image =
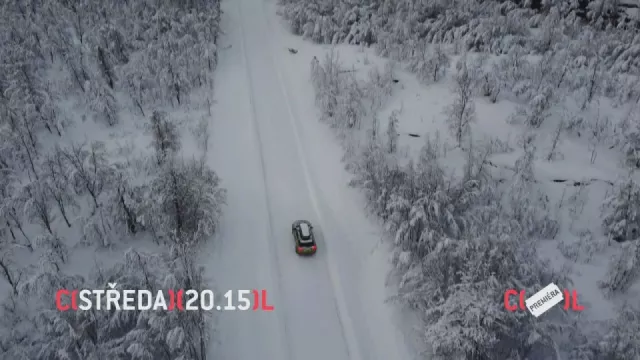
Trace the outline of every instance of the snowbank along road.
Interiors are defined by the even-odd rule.
[[[228,191],[228,204],[219,235],[221,246],[216,258],[212,259],[217,272],[211,275],[221,290],[241,288],[264,288],[269,290],[269,302],[276,306],[274,313],[230,312],[220,314],[218,343],[211,345],[211,358],[224,359],[352,360],[389,359],[389,350],[379,349],[389,342],[372,335],[371,327],[390,329],[392,324],[372,324],[372,317],[365,313],[362,301],[368,301],[354,282],[360,270],[357,259],[351,258],[343,243],[349,236],[331,214],[344,204],[328,204],[323,192],[335,192],[334,188],[322,190],[322,184],[315,180],[313,164],[309,162],[306,146],[324,146],[301,130],[300,116],[314,116],[313,108],[300,114],[301,102],[287,85],[286,76],[301,76],[308,78],[308,74],[287,74],[279,53],[285,53],[286,46],[278,43],[281,30],[271,7],[260,0],[223,1],[225,35],[221,41],[222,48],[216,77],[217,83],[216,104],[214,108],[211,161]],[[296,219],[308,219],[314,224],[319,247],[314,257],[300,257],[295,254],[290,224]],[[319,171],[343,171],[341,163],[335,162],[330,170],[324,168]],[[393,357],[399,359],[409,359],[405,356]]]

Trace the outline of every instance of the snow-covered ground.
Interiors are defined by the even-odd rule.
[[[220,61],[216,76],[217,87],[213,118],[211,164],[224,180],[223,186],[228,190],[228,204],[216,243],[221,244],[208,256],[212,265],[211,275],[221,290],[243,288],[267,289],[276,310],[268,313],[252,312],[222,312],[219,321],[220,334],[211,349],[212,358],[221,359],[354,359],[412,359],[403,335],[396,326],[398,318],[393,306],[386,303],[386,252],[377,250],[381,231],[365,217],[357,191],[347,188],[347,175],[340,160],[342,151],[331,133],[316,120],[312,86],[308,80],[308,64],[300,72],[300,62],[291,63],[286,48],[290,39],[285,29],[279,24],[274,5],[260,0],[241,0],[223,3],[225,35],[221,39]],[[289,225],[296,219],[308,219],[314,224],[319,244],[319,251],[314,257],[302,258],[295,254]]]

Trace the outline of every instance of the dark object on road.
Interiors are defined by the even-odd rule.
[[[398,83],[400,81],[397,79],[393,79],[391,80],[395,83]]]
[[[293,48],[288,48],[288,51],[292,54],[297,54],[298,52],[298,50]]]
[[[295,244],[295,252],[299,255],[311,255],[316,253],[317,247],[314,236],[313,231],[313,227],[309,221],[305,220],[296,220],[292,225],[292,232]]]
[[[412,133],[408,133],[409,136],[414,137],[420,137],[420,135],[418,134]]]

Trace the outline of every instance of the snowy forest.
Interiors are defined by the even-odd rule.
[[[279,11],[292,33],[314,43],[329,45],[325,58],[312,58],[310,72],[321,120],[332,127],[345,149],[345,166],[354,175],[350,185],[363,191],[369,211],[383,222],[394,248],[392,277],[398,284],[397,294],[391,299],[420,314],[420,338],[428,348],[423,359],[531,359],[630,360],[640,358],[640,281],[640,77],[640,14],[637,2],[617,0],[558,1],[554,0],[507,1],[369,0],[280,0]],[[571,268],[556,266],[542,250],[550,247],[554,257],[561,257],[581,270],[601,259],[605,276],[588,279],[601,297],[614,303],[617,315],[605,320],[589,320],[592,315],[605,309],[592,302],[582,314],[556,308],[538,319],[525,312],[507,312],[502,301],[506,289],[524,289],[531,295],[551,282],[573,289]],[[403,134],[399,129],[403,109],[386,109],[398,88],[401,70],[413,74],[424,87],[450,90],[451,102],[441,115],[444,131],[408,135],[424,138],[415,158],[402,155]],[[511,103],[515,109],[496,129],[515,128],[519,133],[512,139],[494,136],[476,107],[505,106]],[[364,61],[349,63],[336,49],[346,44],[358,48]],[[385,66],[373,67],[364,75],[358,72],[368,61],[368,50],[387,61]],[[621,176],[613,181],[604,178],[608,170],[591,171],[602,160]],[[562,159],[585,158],[585,168]],[[565,170],[565,177],[554,177],[556,169]]]
[[[106,289],[108,283],[117,283],[117,289],[205,288],[209,286],[194,258],[199,246],[216,231],[226,196],[216,172],[206,164],[210,99],[198,91],[209,92],[217,59],[220,8],[218,1],[186,0],[103,1],[99,0],[2,1],[0,10],[0,242],[0,359],[49,359],[205,359],[212,327],[210,316],[202,312],[104,311],[59,312],[55,307],[55,292],[59,289]]]

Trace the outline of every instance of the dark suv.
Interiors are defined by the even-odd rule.
[[[317,247],[314,236],[313,232],[313,228],[310,222],[305,220],[296,220],[292,225],[292,233],[294,238],[295,244],[295,250],[297,254],[302,255],[311,255],[316,253]]]

